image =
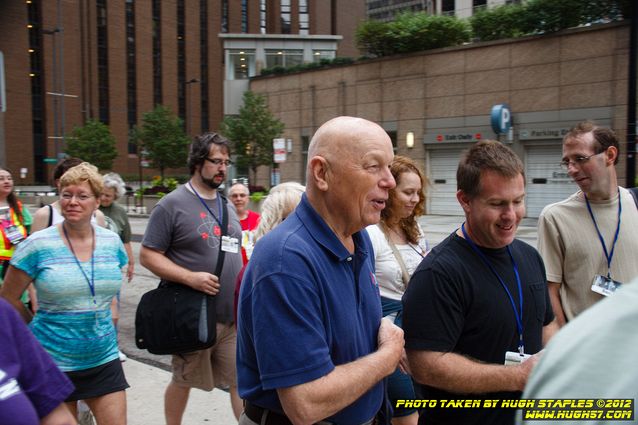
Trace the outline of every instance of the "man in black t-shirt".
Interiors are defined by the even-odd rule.
[[[414,379],[420,384],[423,398],[437,400],[482,399],[519,399],[538,353],[557,328],[554,319],[545,282],[545,271],[542,260],[535,249],[515,238],[517,227],[525,213],[523,164],[513,151],[499,142],[485,141],[473,146],[461,159],[457,172],[458,191],[457,198],[465,213],[465,223],[432,251],[415,271],[403,299],[404,308],[403,319],[407,354]],[[439,401],[437,408],[422,410],[418,424],[513,424],[514,409],[476,409],[442,408]]]

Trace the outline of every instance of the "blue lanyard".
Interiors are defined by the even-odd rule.
[[[615,248],[619,234],[621,223],[621,214],[622,210],[620,190],[618,188],[618,221],[613,242],[612,245],[611,252],[608,252],[604,239],[600,231],[596,221],[588,199],[584,193],[585,200],[590,215],[592,219],[600,241],[603,248],[604,253],[607,260],[607,264],[608,268],[607,277],[611,278],[611,270],[610,270]]]
[[[508,254],[512,263],[516,279],[519,295],[519,308],[517,309],[514,299],[506,284],[494,268],[485,255],[470,238],[466,231],[463,222],[461,229],[464,237],[471,247],[479,256],[497,278],[508,296],[510,302],[515,314],[517,328],[519,335],[519,344],[518,348],[521,355],[524,354],[523,329],[523,292],[517,264],[514,259],[509,245],[507,247]]]
[[[193,191],[199,200],[205,208],[213,218],[219,224],[220,228],[222,227],[222,223],[220,221],[213,213],[209,207],[194,188],[190,182],[189,181],[189,186]],[[223,211],[222,210],[222,205],[221,207],[222,201],[218,197],[217,201],[218,211],[219,217],[222,218]]]
[[[88,284],[92,298],[94,307],[97,308],[97,305],[95,291],[94,268],[95,236],[93,227],[91,227],[93,234],[93,240],[91,258],[91,277],[90,280],[86,273],[82,267],[80,262],[75,252],[71,242],[64,224],[62,226],[63,232],[68,243],[73,256],[76,263],[83,275]]]

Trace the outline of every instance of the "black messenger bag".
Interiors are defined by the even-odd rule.
[[[158,355],[185,353],[205,349],[214,345],[216,338],[216,312],[215,297],[194,289],[183,284],[161,280],[158,287],[144,294],[137,307],[135,322],[135,337],[137,347]],[[221,237],[227,233],[228,219],[228,212],[224,198],[219,196],[223,206],[222,211],[222,234],[220,238],[220,249],[216,266],[215,275],[220,278],[224,261],[225,251],[221,250]]]

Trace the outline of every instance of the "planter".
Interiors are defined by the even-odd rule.
[[[120,203],[126,208],[127,212],[131,213],[144,214],[148,214],[159,201],[161,198],[155,195],[144,195],[141,199],[134,196],[128,196],[120,198],[118,201]]]

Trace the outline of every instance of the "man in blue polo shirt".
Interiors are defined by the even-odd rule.
[[[383,129],[370,121],[351,117],[338,117],[327,122],[318,129],[309,146],[306,194],[293,214],[257,243],[244,277],[239,304],[237,360],[239,393],[247,402],[239,425],[309,424],[313,423],[355,425],[371,423],[384,398],[381,380],[395,369],[403,352],[402,330],[381,317],[381,305],[374,271],[372,246],[364,227],[378,222],[390,189],[396,185],[388,167],[393,159],[392,142]]]

